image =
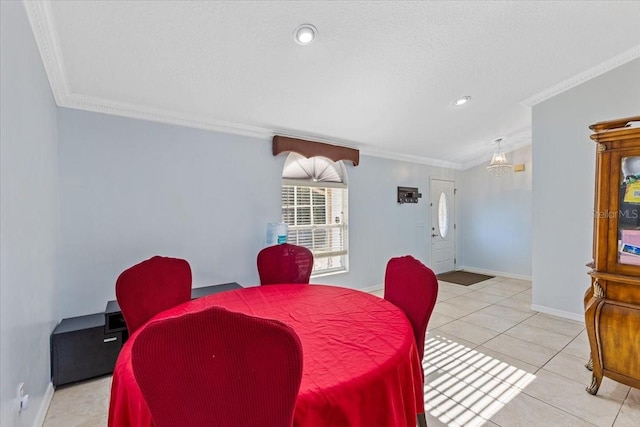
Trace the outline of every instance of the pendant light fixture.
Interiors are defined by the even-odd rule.
[[[498,138],[492,142],[496,146],[490,163],[487,167],[487,171],[491,174],[495,176],[500,176],[513,171],[513,165],[509,163],[504,152],[501,149],[501,143],[503,140],[503,138]]]

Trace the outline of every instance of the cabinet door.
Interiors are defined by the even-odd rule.
[[[606,216],[607,228],[607,259],[608,271],[626,275],[640,275],[640,148],[617,150],[610,153],[610,175],[608,181],[609,201],[607,210],[597,213]],[[603,187],[601,191],[607,191]]]
[[[122,332],[105,335],[103,326],[52,335],[52,382],[54,386],[62,385],[92,378],[112,373],[122,345]]]

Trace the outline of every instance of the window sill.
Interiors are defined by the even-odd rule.
[[[349,271],[348,269],[344,269],[342,270],[327,272],[325,272],[311,275],[310,280],[317,278],[332,276],[342,274],[348,273]]]

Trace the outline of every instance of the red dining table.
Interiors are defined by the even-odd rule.
[[[281,321],[292,327],[300,338],[303,350],[303,374],[294,414],[294,427],[399,427],[416,425],[416,414],[423,411],[422,371],[410,323],[401,310],[385,300],[364,292],[335,286],[285,284],[253,287],[219,293],[190,301],[156,315],[152,320],[173,317],[202,310],[211,306],[219,306],[238,312]],[[131,348],[143,326],[130,337],[121,350],[113,374],[108,425],[112,427],[128,426],[148,427],[154,424],[134,376],[131,363]]]

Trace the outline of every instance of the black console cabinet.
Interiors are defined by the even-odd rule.
[[[108,301],[105,312],[71,318],[63,319],[56,327],[51,336],[51,373],[53,386],[58,386],[85,380],[112,373],[119,353],[123,344],[128,339],[128,331],[117,301]],[[233,282],[219,285],[206,286],[192,289],[192,299],[229,290],[240,289],[240,284]]]
[[[88,379],[112,373],[117,358],[123,343],[123,332],[105,333],[105,318],[103,313],[97,313],[63,320],[56,327],[51,336],[51,371],[53,385],[58,386]]]
[[[105,333],[118,332],[123,332],[125,342],[128,337],[128,333],[125,321],[120,309],[118,302],[116,300],[112,300],[107,303],[105,311]],[[238,283],[234,282],[228,283],[195,288],[192,288],[191,295],[191,299],[196,299],[204,296],[231,290],[239,289],[243,288]]]

